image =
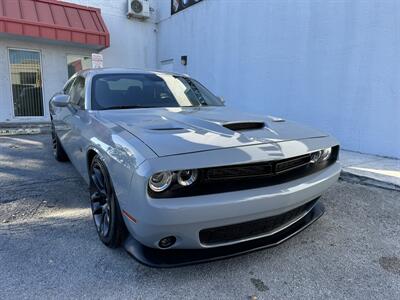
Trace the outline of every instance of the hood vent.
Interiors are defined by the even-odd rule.
[[[177,127],[166,127],[164,128],[150,128],[151,130],[156,131],[171,131],[178,130],[182,130],[185,128]]]
[[[263,122],[234,122],[230,123],[226,123],[222,126],[233,131],[239,131],[252,130],[261,129],[265,127],[265,123]]]

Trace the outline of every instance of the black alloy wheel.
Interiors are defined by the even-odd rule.
[[[111,248],[115,248],[119,246],[123,240],[126,234],[126,230],[121,213],[108,172],[103,162],[97,154],[93,159],[90,168],[90,197],[92,213],[93,218],[98,235],[101,241],[107,246]]]

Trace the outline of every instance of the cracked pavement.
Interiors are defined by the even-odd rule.
[[[400,192],[362,185],[352,182],[340,181],[328,191],[321,199],[326,208],[326,214],[309,228],[280,246],[225,260],[175,269],[152,269],[139,264],[121,249],[111,250],[102,245],[97,238],[90,214],[87,187],[70,163],[59,163],[52,158],[50,135],[0,136],[0,299],[41,299],[46,298],[69,299],[73,298],[196,299],[247,299],[254,297],[261,299],[288,298],[292,299],[341,298],[366,299],[400,299]]]

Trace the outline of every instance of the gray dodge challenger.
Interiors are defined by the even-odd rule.
[[[53,152],[58,161],[70,160],[89,186],[92,215],[99,238],[107,246],[113,248],[123,245],[134,258],[147,265],[161,267],[177,266],[223,258],[259,249],[278,245],[307,227],[323,214],[324,209],[318,198],[339,178],[340,168],[338,161],[339,146],[336,139],[317,130],[276,117],[243,113],[227,108],[221,98],[214,95],[195,79],[182,74],[126,69],[107,68],[81,71],[68,80],[62,91],[53,96],[49,104],[51,116]]]

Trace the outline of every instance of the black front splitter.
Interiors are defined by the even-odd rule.
[[[244,242],[238,244],[214,248],[198,249],[180,249],[162,250],[148,247],[143,245],[130,236],[125,240],[124,247],[127,252],[138,261],[143,264],[151,267],[164,268],[176,267],[207,262],[232,257],[254,251],[276,246],[282,243],[302,231],[314,222],[324,214],[324,207],[321,203],[317,202],[314,207],[310,210],[308,214],[295,223],[281,231],[271,236],[266,237]]]

